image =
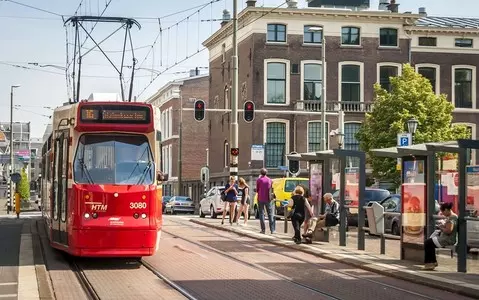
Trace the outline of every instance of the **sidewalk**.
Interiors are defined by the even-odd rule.
[[[26,205],[29,207],[25,207],[25,203],[21,203],[23,204],[23,207],[21,207],[21,213],[28,212],[34,212],[39,211],[38,206],[39,205],[35,204],[35,201],[30,200],[28,204]],[[8,199],[2,198],[0,198],[0,216],[5,215],[7,215],[7,207]],[[15,212],[15,207],[13,207],[13,212],[10,213],[10,215],[16,215]]]
[[[44,267],[36,226],[36,218],[23,218],[17,219],[10,216],[0,216],[0,253],[3,253],[0,257],[0,299],[53,299],[48,286],[44,286],[48,275]]]
[[[399,252],[399,242],[393,240],[385,246],[387,255],[380,255],[378,251],[373,250],[375,244],[379,248],[379,240],[366,239],[366,251],[358,251],[353,232],[348,233],[347,247],[340,247],[337,241],[330,234],[330,243],[316,242],[311,245],[304,244],[296,245],[292,240],[293,232],[290,228],[287,234],[283,234],[283,221],[276,221],[276,228],[277,232],[273,235],[259,233],[259,221],[252,219],[248,222],[248,226],[226,225],[221,225],[221,219],[190,218],[191,222],[220,230],[229,231],[277,245],[299,250],[323,258],[344,263],[380,274],[405,280],[479,299],[479,261],[471,257],[468,261],[468,273],[456,273],[456,259],[451,259],[450,256],[442,255],[438,256],[439,267],[434,271],[423,271],[420,264],[413,262],[400,260],[395,254]]]

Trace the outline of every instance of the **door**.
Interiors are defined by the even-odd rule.
[[[52,207],[51,205],[53,219],[52,222],[52,239],[53,241],[61,244],[68,245],[67,231],[66,228],[67,204],[67,194],[66,196],[67,188],[68,154],[67,150],[68,148],[68,132],[63,131],[58,133],[54,145],[54,159],[53,182],[53,190]]]

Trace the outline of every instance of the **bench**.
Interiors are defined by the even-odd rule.
[[[456,252],[457,243],[457,241],[455,245],[444,246],[446,247],[440,248],[436,248],[436,254],[437,254],[442,251],[446,251],[450,253],[451,258],[455,257],[454,256],[454,252]]]
[[[328,227],[324,227],[323,230],[320,230],[316,229],[313,233],[312,239],[307,239],[307,242],[317,241],[324,242],[329,242],[329,237],[330,231],[334,230],[339,231],[339,224],[337,225]]]

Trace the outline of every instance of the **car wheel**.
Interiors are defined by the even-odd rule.
[[[400,232],[399,227],[397,223],[393,223],[392,227],[391,231],[392,229],[392,234],[398,236],[400,236]]]
[[[211,205],[210,210],[210,215],[212,219],[216,219],[217,217],[217,215],[214,209],[213,205]]]
[[[205,218],[205,215],[202,211],[201,206],[199,206],[199,217],[201,218]]]

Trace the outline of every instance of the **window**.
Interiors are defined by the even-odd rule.
[[[173,168],[173,162],[172,155],[173,157],[172,149],[172,145],[169,145],[168,148],[168,174],[171,174],[172,178],[173,176],[172,170]]]
[[[343,27],[342,29],[342,33],[341,44],[344,45],[360,45],[360,29],[356,27]]]
[[[454,97],[455,101],[454,103],[456,108],[473,108],[472,97],[472,78],[473,74],[472,69],[460,68],[456,68],[454,71],[455,80],[454,83],[455,86],[454,91]]]
[[[265,166],[271,168],[275,168],[285,165],[285,156],[287,153],[287,131],[288,133],[287,127],[288,123],[284,121],[272,121],[266,122],[265,151]]]
[[[321,130],[321,122],[311,121],[312,122],[308,122],[308,128],[307,132],[308,136],[308,152],[316,152],[321,151],[321,143],[322,139]],[[329,131],[329,123],[326,123],[326,149],[329,149],[328,135]]]
[[[394,46],[394,47],[398,46],[398,30],[393,28],[381,28],[380,31],[380,46]]]
[[[222,47],[222,53],[221,51],[222,57],[222,62],[225,62],[226,60],[226,46],[223,42]]]
[[[456,39],[455,40],[455,46],[457,47],[472,48],[473,46],[473,41],[472,39],[458,38]]]
[[[289,74],[289,62],[270,62],[265,59],[266,67],[266,75],[267,81],[266,83],[267,87],[265,90],[266,96],[265,94],[266,104],[288,104],[288,93],[289,89],[287,83],[287,77]]]
[[[347,150],[360,150],[359,146],[359,142],[356,138],[356,136],[355,136],[359,129],[361,125],[360,123],[345,123],[344,126],[344,135],[345,133],[344,140],[344,149]],[[354,157],[349,157],[349,166],[352,167],[358,167],[359,165],[359,159]]]
[[[267,27],[267,41],[270,42],[286,42],[286,25],[278,24],[268,24]]]
[[[168,118],[168,135],[170,138],[173,134],[172,135],[173,127],[172,129],[173,114],[172,107],[171,107],[167,110],[169,111]]]
[[[460,126],[464,126],[467,128],[468,136],[469,139],[476,139],[476,124],[468,123],[454,123],[453,126],[460,125]],[[475,150],[471,149],[468,149],[466,155],[466,164],[469,165],[475,165]]]
[[[422,75],[422,76],[430,81],[432,88],[433,92],[437,93],[436,84],[437,84],[436,79],[438,74],[437,73],[437,69],[434,67],[418,67],[417,69],[418,73]]]
[[[310,31],[310,28],[317,27],[319,26],[310,25],[306,25],[308,26],[304,26],[304,35],[303,42],[307,44],[321,44],[322,42],[322,31]]]
[[[433,46],[433,47],[437,46],[437,38],[433,37],[418,37],[418,45],[421,46]]]
[[[225,141],[224,144],[224,165],[226,169],[229,165],[229,145],[227,141]]]
[[[341,101],[346,101],[357,102],[361,101],[361,88],[360,73],[361,69],[359,65],[353,65],[345,64],[341,66]]]
[[[398,76],[398,72],[399,70],[397,66],[384,65],[379,67],[379,82],[382,88],[388,91],[389,93],[391,90],[392,85],[391,87],[390,77],[394,77]]]
[[[306,63],[303,67],[303,77],[304,75],[303,83],[303,87],[304,91],[303,100],[321,100],[322,88],[322,65],[313,63]]]

